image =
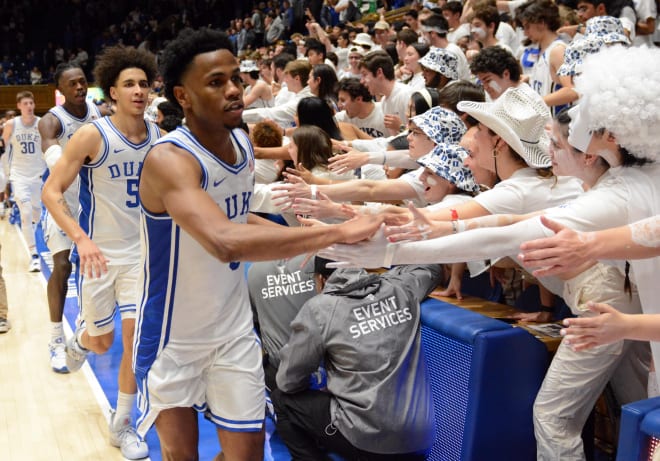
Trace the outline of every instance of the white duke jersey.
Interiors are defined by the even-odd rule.
[[[32,125],[28,126],[24,125],[20,116],[13,118],[13,130],[9,140],[9,150],[8,154],[9,170],[9,180],[14,181],[24,179],[30,180],[39,178],[45,171],[47,167],[43,157],[41,145],[41,138],[38,129],[38,123],[41,117],[36,117]]]
[[[530,86],[542,97],[554,92],[562,88],[561,84],[555,83],[552,79],[551,74],[550,55],[553,49],[557,46],[561,46],[565,48],[566,44],[559,39],[557,39],[551,43],[544,52],[540,54],[537,61],[532,69],[530,77]],[[555,115],[566,106],[562,105],[563,106],[556,106],[551,108],[552,115]]]
[[[160,130],[155,123],[145,121],[148,136],[139,144],[135,144],[128,140],[113,124],[108,116],[91,122],[101,133],[102,141],[99,151],[89,163],[83,165],[79,173],[80,181],[79,199],[80,203],[79,224],[108,260],[109,265],[138,264],[140,251],[139,228],[138,178],[146,153],[160,136]]]
[[[206,356],[212,350],[231,339],[249,332],[253,327],[252,315],[243,267],[239,262],[224,263],[209,253],[200,243],[173,221],[168,213],[153,214],[141,204],[141,246],[143,267],[138,284],[139,300],[133,363],[136,377],[144,376],[160,353],[169,345],[182,365]],[[161,139],[158,143],[171,143],[188,152],[202,166],[201,186],[232,222],[246,224],[254,185],[254,152],[247,136],[241,129],[233,129],[231,136],[238,161],[233,165],[223,162],[201,145],[186,127],[179,127]]]
[[[48,111],[60,122],[61,127],[61,131],[57,138],[58,144],[64,149],[70,138],[79,128],[87,123],[102,117],[100,111],[96,105],[90,101],[86,101],[87,108],[87,112],[85,116],[81,118],[76,117],[70,113],[62,106],[55,106]],[[64,196],[69,208],[75,213],[78,208],[78,201],[79,179],[78,176],[70,187],[65,191]]]

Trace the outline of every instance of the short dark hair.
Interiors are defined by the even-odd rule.
[[[229,39],[225,33],[206,28],[202,28],[197,30],[187,29],[182,30],[177,37],[168,44],[162,52],[160,56],[160,66],[165,88],[165,95],[169,101],[178,103],[174,95],[174,87],[181,84],[182,77],[188,70],[194,59],[197,55],[221,49],[225,49],[233,53],[232,45]]]
[[[288,53],[281,53],[273,57],[272,61],[275,68],[278,69],[284,70],[287,64],[292,61],[296,59],[295,58],[294,56]]]
[[[79,69],[82,71],[84,76],[84,72],[82,68],[79,64],[71,62],[63,62],[58,64],[53,75],[53,80],[57,88],[59,88],[59,81],[63,73],[71,69]]]
[[[361,61],[359,68],[365,68],[370,72],[375,75],[378,69],[382,69],[384,77],[390,81],[395,79],[394,66],[393,60],[387,52],[380,50],[369,52]]]
[[[438,105],[447,109],[451,110],[459,115],[463,115],[463,112],[457,109],[457,104],[461,101],[485,102],[485,93],[483,87],[467,80],[456,80],[449,83],[438,92]],[[479,122],[469,115],[466,125],[471,126],[475,125]]]
[[[429,27],[438,28],[443,30],[448,31],[449,27],[447,20],[440,14],[435,13],[431,15],[422,21],[422,26]],[[446,37],[446,32],[442,33],[434,32],[441,37]]]
[[[315,51],[323,56],[325,60],[327,52],[325,45],[317,39],[313,38],[307,38],[305,41],[305,47],[306,51],[305,56],[311,50]]]
[[[171,116],[169,115],[175,116],[182,117],[183,115],[181,110],[179,106],[173,103],[169,99],[158,104],[157,109],[162,112],[164,116]]]
[[[397,32],[396,39],[403,42],[407,45],[418,42],[419,37],[416,32],[409,28],[405,28]]]
[[[542,23],[546,25],[549,30],[554,32],[561,26],[558,6],[550,0],[531,0],[517,8],[516,13],[516,20],[520,22],[527,22],[537,24]]]
[[[340,80],[338,86],[338,91],[343,91],[349,94],[352,99],[354,99],[358,97],[362,97],[362,100],[366,102],[370,102],[373,98],[366,86],[362,84],[358,78],[345,78]]]
[[[114,86],[120,73],[125,69],[136,68],[143,70],[145,72],[149,86],[153,82],[157,74],[157,68],[155,55],[145,50],[120,45],[106,48],[101,55],[97,57],[94,71],[95,81],[98,86],[100,86],[105,96],[111,99],[110,92],[110,88]]]
[[[403,16],[409,16],[413,18],[414,19],[418,19],[418,14],[417,10],[413,9],[410,9],[406,11]]]
[[[498,11],[496,7],[491,5],[481,5],[475,8],[473,18],[479,19],[484,22],[488,26],[494,23],[494,27],[493,34],[495,34],[498,30],[500,20],[500,16]]]
[[[441,8],[442,11],[449,11],[454,14],[461,13],[462,13],[463,9],[463,6],[461,2],[453,0],[448,2],[444,5]]]
[[[498,46],[485,47],[480,51],[473,58],[470,68],[473,74],[490,72],[502,78],[505,69],[509,71],[509,77],[512,81],[516,82],[520,80],[521,71],[521,67],[519,62],[510,52],[503,48]]]

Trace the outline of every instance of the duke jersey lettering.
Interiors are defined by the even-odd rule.
[[[45,171],[47,167],[43,157],[41,146],[41,138],[38,129],[38,123],[41,117],[36,117],[32,125],[28,126],[24,125],[20,116],[13,118],[13,129],[10,139],[8,156],[9,168],[9,179],[12,181],[18,181],[26,179],[30,180],[39,178]]]
[[[87,111],[85,117],[79,118],[70,113],[62,106],[56,106],[50,109],[49,113],[56,117],[61,126],[61,131],[57,138],[58,144],[64,149],[72,135],[82,126],[87,123],[102,117],[101,112],[95,104],[86,100]],[[64,194],[65,199],[70,210],[75,213],[78,209],[78,200],[79,180],[78,176]],[[44,175],[44,182],[47,177],[47,175]]]
[[[138,311],[133,362],[136,379],[140,382],[163,349],[168,345],[181,363],[190,363],[232,338],[240,336],[253,329],[251,308],[243,270],[238,262],[224,263],[212,255],[189,234],[176,224],[168,213],[158,214],[152,213],[141,204],[141,244],[143,269],[138,284]],[[171,143],[186,151],[199,162],[202,171],[201,186],[232,222],[245,224],[247,220],[254,183],[254,152],[246,134],[241,129],[233,129],[231,136],[238,161],[233,165],[223,162],[201,145],[186,127],[179,127],[159,140],[158,144]]]
[[[554,82],[551,77],[551,68],[549,60],[550,54],[555,47],[560,45],[564,47],[566,45],[561,39],[557,39],[552,42],[544,52],[540,54],[531,72],[530,79],[530,85],[534,90],[536,92],[543,97],[562,88],[560,84]],[[566,105],[552,107],[550,108],[553,116],[566,106]]]
[[[135,264],[139,261],[140,245],[139,235],[138,180],[144,157],[150,148],[160,136],[160,130],[155,123],[145,121],[148,136],[139,144],[135,144],[128,140],[114,125],[108,116],[91,122],[100,131],[102,142],[99,151],[89,163],[83,165],[79,174],[80,180],[79,201],[80,199],[79,223],[82,228],[95,243],[109,261],[108,265]]]

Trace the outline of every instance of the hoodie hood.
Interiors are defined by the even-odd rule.
[[[336,269],[327,280],[323,292],[325,294],[329,294],[346,296],[352,298],[363,298],[378,291],[381,281],[378,274],[369,274],[363,269],[352,268],[348,269]]]

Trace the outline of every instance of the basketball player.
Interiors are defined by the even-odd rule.
[[[38,126],[41,137],[41,144],[47,166],[51,170],[60,157],[64,148],[75,131],[86,123],[109,113],[102,114],[96,105],[86,100],[88,85],[84,72],[77,64],[61,63],[56,69],[54,76],[57,88],[65,98],[65,102],[59,106],[54,106],[41,119]],[[45,212],[42,224],[45,240],[53,258],[53,269],[47,285],[47,289],[51,326],[51,336],[49,344],[51,369],[58,373],[68,373],[65,358],[65,343],[62,322],[63,312],[68,286],[68,281],[72,268],[69,258],[72,241],[55,223],[48,212]],[[79,181],[77,177],[64,195],[68,207],[75,215],[79,209],[78,194]]]
[[[37,222],[41,214],[40,192],[42,180],[41,178],[46,169],[46,165],[43,159],[38,124],[40,118],[34,115],[35,103],[33,94],[28,91],[21,91],[16,95],[17,107],[21,113],[20,117],[14,117],[5,123],[2,135],[5,144],[8,148],[9,179],[12,186],[15,201],[19,208],[21,219],[21,229],[31,255],[29,272],[40,272],[40,262],[37,252],[33,223]]]
[[[115,114],[92,122],[79,128],[69,141],[45,184],[42,199],[55,221],[74,243],[79,257],[79,273],[78,290],[81,309],[79,325],[74,336],[66,342],[66,365],[70,372],[81,368],[89,351],[101,354],[109,349],[114,339],[114,317],[118,306],[121,315],[123,352],[119,370],[119,390],[116,412],[112,413],[110,421],[110,444],[121,448],[122,455],[130,460],[148,456],[148,447],[137,435],[131,421],[131,411],[136,397],[136,383],[131,368],[132,349],[135,320],[136,286],[139,269],[139,214],[137,189],[139,172],[146,152],[161,134],[155,124],[144,120],[149,88],[156,74],[155,58],[149,52],[119,46],[108,48],[97,60],[94,72],[96,81],[117,106]],[[79,174],[80,179],[80,209],[78,221],[73,215],[63,195]]]
[[[161,139],[147,155],[141,175],[139,189],[143,235],[141,279],[139,283],[140,303],[136,328],[134,368],[140,394],[141,415],[137,430],[143,435],[155,422],[164,460],[198,459],[198,427],[196,411],[203,411],[216,426],[225,460],[262,460],[264,436],[264,381],[261,350],[254,332],[247,288],[240,261],[277,259],[320,248],[341,240],[360,240],[380,225],[370,216],[356,220],[357,233],[347,235],[345,225],[293,228],[270,225],[248,213],[254,182],[254,154],[246,133],[239,129],[243,111],[243,93],[238,64],[226,35],[215,30],[184,31],[164,49],[160,60],[167,98],[182,107],[187,122]]]

